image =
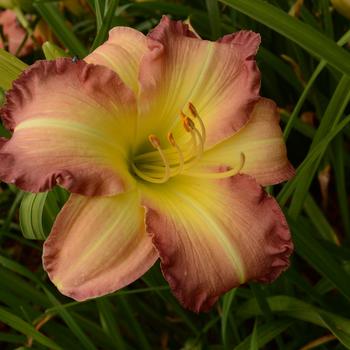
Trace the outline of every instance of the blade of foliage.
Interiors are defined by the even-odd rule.
[[[25,238],[39,240],[44,240],[47,236],[44,230],[42,222],[43,211],[48,192],[35,194],[31,193],[25,193],[20,207],[19,215],[21,230]]]
[[[310,304],[289,296],[274,296],[267,299],[269,303],[272,312],[281,314],[281,315],[311,323],[327,329],[330,331],[341,341],[333,331],[334,328],[341,330],[348,336],[350,336],[350,320],[341,316],[335,314],[316,307]],[[245,319],[255,316],[261,315],[262,313],[256,301],[253,299],[240,306],[236,315]]]
[[[30,324],[22,320],[22,319],[11,313],[4,308],[0,307],[0,321],[16,330],[25,335],[30,336],[36,341],[41,344],[51,349],[58,350],[62,349],[61,347],[38,331]]]
[[[315,239],[311,233],[313,230],[311,225],[304,218],[299,217],[298,221],[292,219],[288,217],[290,225],[291,225],[296,252],[312,266],[317,271],[323,276],[330,280],[345,297],[350,300],[350,285],[348,282],[350,275],[344,268],[344,267],[337,262],[329,251],[323,247],[319,240]]]
[[[256,333],[259,335],[256,340],[257,348],[263,348],[267,344],[273,340],[287,329],[293,324],[293,320],[285,320],[279,319],[281,320],[272,321],[256,327]],[[250,345],[252,341],[253,333],[245,338],[242,342],[235,347],[234,350],[246,350],[250,349]]]
[[[313,148],[301,164],[296,171],[296,176],[285,185],[278,195],[277,198],[281,206],[285,205],[288,199],[293,192],[297,186],[299,181],[304,178],[300,175],[304,170],[313,165],[315,161],[324,154],[326,150],[329,143],[350,123],[350,115],[349,117],[344,118],[341,122],[325,135],[323,140],[319,142],[318,146]]]
[[[221,25],[220,13],[217,0],[206,0],[206,5],[212,33],[212,39],[215,40],[220,37],[221,33]]]
[[[346,325],[338,324],[328,315],[326,314],[321,314],[321,317],[323,321],[327,327],[347,349],[350,349],[350,334],[348,329],[346,329],[342,328]]]
[[[338,245],[339,241],[335,232],[331,225],[329,223],[319,207],[313,198],[309,193],[305,200],[304,205],[304,209],[309,218],[312,223],[316,228],[321,235],[323,239],[328,240]]]
[[[15,56],[0,48],[0,87],[6,90],[10,88],[12,84],[12,81],[16,79],[20,74],[27,66],[27,65]]]
[[[107,335],[110,335],[116,349],[120,349],[122,350],[127,348],[124,342],[120,332],[119,327],[116,321],[113,309],[113,306],[111,302],[105,298],[101,298],[96,300],[97,305],[100,316],[101,323],[102,327]]]
[[[103,23],[103,12],[104,4],[102,1],[98,0],[94,0],[95,13],[96,17],[96,24],[97,32],[99,31]]]
[[[49,290],[41,280],[29,270],[23,266],[12,260],[0,255],[0,265],[5,267],[11,271],[18,273],[18,274],[27,278],[36,283],[42,288],[51,304],[51,305],[55,306],[56,311],[62,318],[66,323],[71,330],[79,340],[84,349],[91,350],[96,350],[96,348],[87,336],[83,332],[79,325],[71,315],[69,311],[65,309],[53,294]]]
[[[139,323],[136,319],[134,315],[132,307],[128,301],[124,296],[120,296],[118,299],[118,305],[127,321],[129,325],[130,329],[134,334],[134,335],[137,340],[138,348],[141,350],[151,350],[151,346],[142,328]]]
[[[344,155],[346,152],[344,148],[344,140],[342,135],[338,135],[334,141],[333,147],[334,161],[333,163],[336,188],[337,192],[338,201],[343,224],[347,237],[350,238],[350,212],[346,182],[345,163],[345,159]]]
[[[112,20],[116,10],[119,3],[119,0],[110,0],[108,8],[102,22],[102,26],[99,29],[96,36],[91,48],[91,52],[92,51],[99,46],[106,40],[108,32],[111,27]]]
[[[70,29],[67,27],[65,18],[62,15],[55,4],[47,2],[42,2],[38,1],[34,3],[34,4],[40,15],[44,18],[47,23],[52,29],[55,34],[65,47],[68,48],[72,55],[76,55],[81,58],[86,57],[87,51],[83,45]]]
[[[313,150],[320,142],[338,123],[350,99],[350,77],[343,76],[338,85],[331,99],[323,116],[319,127],[313,139],[310,150]],[[303,206],[304,201],[307,194],[313,178],[318,168],[321,158],[320,156],[310,167],[305,168],[298,173],[299,180],[298,185],[293,196],[289,211],[289,215],[294,218],[297,218]]]
[[[228,348],[229,337],[229,333],[228,331],[230,324],[229,324],[231,312],[231,307],[235,297],[236,291],[236,289],[234,289],[224,295],[222,299],[223,301],[222,311],[221,322],[221,333],[222,341],[223,343],[225,348]]]
[[[62,49],[56,45],[48,41],[47,41],[42,45],[42,49],[47,60],[53,60],[57,58],[64,57],[69,57],[69,55]]]
[[[254,324],[253,333],[252,331],[250,342],[249,350],[258,350],[259,348],[258,342],[258,338],[260,335],[258,337],[258,320],[256,317]]]
[[[289,39],[295,42],[316,57],[325,60],[331,65],[345,74],[350,75],[350,54],[343,49],[339,47],[330,39],[318,31],[284,12],[278,8],[262,0],[252,0],[248,1],[242,0],[219,0],[223,3],[253,18],[274,30]]]

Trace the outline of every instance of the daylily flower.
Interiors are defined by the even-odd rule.
[[[7,102],[1,112],[4,125],[13,132],[11,139],[0,141],[0,178],[26,191],[47,191],[57,184],[73,192],[60,213],[44,246],[43,262],[48,275],[61,292],[77,300],[83,300],[112,292],[129,284],[141,276],[160,258],[163,273],[175,295],[184,306],[195,311],[208,310],[225,291],[251,280],[271,282],[287,267],[292,248],[290,233],[284,216],[275,200],[264,192],[261,186],[276,184],[291,177],[294,171],[287,158],[275,103],[259,96],[260,78],[254,57],[260,42],[259,34],[247,31],[228,35],[216,42],[199,39],[185,24],[163,17],[159,25],[147,36],[130,28],[118,27],[111,30],[109,40],[83,60],[58,59],[54,61],[38,61],[21,75],[7,95]]]
[[[23,41],[24,43],[19,53],[19,56],[25,56],[33,51],[33,43],[31,38],[26,38],[27,34],[25,30],[19,23],[17,20],[15,12],[11,10],[6,10],[1,12],[0,13],[0,26],[2,26],[2,30],[4,35],[7,39],[8,43],[8,48],[9,52],[15,55],[22,44]],[[0,48],[4,48],[4,44],[0,37]]]
[[[0,12],[0,25],[2,29],[3,34],[7,42],[8,47],[8,51],[14,55],[21,57],[28,55],[33,52],[34,48],[34,43],[31,37],[27,37],[28,35],[25,29],[21,25],[18,21],[15,12],[11,10],[7,10]],[[43,21],[39,21],[34,31],[33,35],[38,44],[42,44],[50,34],[49,30],[47,26]],[[4,48],[5,44],[0,37],[0,48]]]
[[[331,0],[331,2],[334,7],[340,14],[349,19],[350,19],[350,0]]]

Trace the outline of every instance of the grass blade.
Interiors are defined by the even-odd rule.
[[[69,28],[67,27],[65,18],[62,15],[55,4],[48,2],[35,1],[34,5],[35,7],[51,28],[57,37],[62,43],[66,48],[68,48],[72,55],[76,55],[81,58],[85,57],[87,55],[87,51],[83,45]]]
[[[111,27],[111,24],[116,10],[119,3],[119,0],[111,0],[108,8],[106,14],[103,19],[102,25],[98,31],[95,39],[92,45],[91,50],[92,51],[99,46],[106,40],[108,32]]]
[[[336,69],[350,76],[350,54],[343,49],[339,47],[329,38],[310,26],[289,15],[278,8],[268,3],[261,0],[219,0],[223,3],[251,17],[276,31],[285,37],[295,42],[316,57],[325,60]]]
[[[58,350],[63,349],[54,342],[35,329],[32,325],[24,321],[20,318],[1,307],[0,308],[0,321],[16,330],[21,333],[31,337],[36,341],[41,344],[51,349]]]
[[[27,66],[26,64],[13,55],[4,50],[0,48],[0,87],[5,90],[9,89],[12,85],[12,81],[16,79],[20,74]]]
[[[217,0],[206,0],[206,5],[211,28],[212,35],[212,39],[214,40],[218,39],[221,35],[221,24],[220,13],[218,4]]]

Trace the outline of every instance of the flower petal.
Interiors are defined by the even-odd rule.
[[[175,295],[184,306],[196,312],[208,310],[222,293],[247,281],[254,280],[265,282],[273,281],[289,265],[288,258],[292,250],[290,234],[286,221],[276,201],[265,193],[252,177],[245,175],[239,175],[221,180],[202,180],[183,177],[176,179],[161,191],[154,187],[143,190],[143,202],[146,207],[146,230],[153,235],[153,243],[159,252],[163,272]]]
[[[26,37],[26,32],[24,28],[18,23],[16,15],[14,11],[10,10],[6,10],[1,12],[0,13],[0,25],[3,29],[2,30],[4,35],[8,41],[8,51],[14,55],[18,53],[17,52],[23,41]],[[25,56],[31,53],[34,47],[32,39],[30,37],[26,39],[25,43],[18,54],[20,56]],[[0,37],[0,48],[4,47]]]
[[[178,118],[181,110],[188,114],[187,102],[192,102],[195,106],[203,120],[207,130],[207,146],[212,145],[230,136],[239,129],[248,121],[253,102],[257,99],[260,85],[260,75],[254,59],[254,55],[260,42],[260,38],[258,34],[250,32],[247,39],[248,47],[235,39],[212,42],[200,39],[187,28],[189,27],[181,22],[172,21],[167,17],[163,17],[160,23],[148,36],[148,44],[150,51],[142,60],[140,69],[141,101],[140,105],[143,110],[145,124],[149,123],[149,118],[156,118],[152,125],[157,125],[163,135],[170,130],[178,138],[184,132]],[[154,130],[147,130],[147,134],[158,132]]]
[[[7,103],[1,111],[3,122],[7,128],[14,131],[12,138],[0,147],[0,179],[7,182],[14,183],[23,190],[35,192],[47,190],[57,183],[71,191],[87,195],[110,195],[122,192],[133,184],[133,180],[129,174],[125,159],[129,151],[135,130],[136,106],[134,95],[118,78],[116,74],[105,67],[90,65],[82,61],[74,63],[69,59],[59,59],[55,61],[39,61],[29,68],[13,84],[14,88],[7,94]]]
[[[227,140],[206,151],[195,171],[200,171],[200,168],[215,167],[222,166],[239,167],[240,158],[240,154],[244,152],[245,160],[243,167],[240,172],[253,176],[259,184],[266,186],[282,182],[294,176],[295,172],[293,167],[288,160],[287,155],[286,147],[283,139],[283,135],[279,125],[279,115],[275,103],[271,100],[262,97],[256,104],[252,112],[250,120],[246,126]]]
[[[139,194],[133,191],[112,197],[86,197],[78,195],[72,195],[58,216],[49,237],[44,245],[43,259],[44,267],[52,281],[62,293],[77,300],[83,300],[112,292],[129,284],[144,274],[154,263],[158,257],[150,238],[145,231],[144,216],[144,210],[140,205]]]
[[[140,62],[142,57],[148,50],[146,37],[140,32],[134,29],[126,27],[114,27],[109,33],[109,38],[105,43],[100,46],[84,59],[87,62],[106,66],[117,73],[124,83],[132,89],[136,94],[138,90],[138,78]]]

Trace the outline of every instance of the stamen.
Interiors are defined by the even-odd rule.
[[[237,168],[233,168],[227,171],[223,172],[215,172],[211,173],[199,172],[198,173],[194,172],[184,171],[184,175],[194,177],[206,178],[213,179],[220,179],[230,177],[238,174],[242,169],[245,163],[245,154],[241,152],[240,155],[240,163],[238,167]]]
[[[195,125],[191,118],[190,118],[187,116],[182,112],[181,113],[183,124],[184,127],[187,132],[191,132],[195,127]]]
[[[150,143],[151,143],[154,148],[158,150],[160,147],[160,141],[155,135],[151,134],[148,138]]]
[[[132,163],[132,167],[136,174],[141,178],[147,181],[155,183],[164,183],[168,181],[170,177],[170,167],[168,162],[160,146],[160,141],[155,135],[151,134],[148,138],[152,146],[158,151],[161,158],[163,162],[164,168],[164,174],[162,178],[157,178],[151,177],[147,175],[143,172],[138,169],[134,163]]]
[[[179,166],[175,174],[170,175],[173,176],[180,174],[181,173],[182,173],[184,166],[184,158],[183,153],[180,148],[177,144],[172,133],[168,133],[168,140],[171,145],[177,150],[179,158]]]
[[[150,143],[156,151],[151,151],[137,155],[131,165],[136,175],[148,182],[157,183],[164,183],[173,177],[181,173],[185,173],[189,176],[209,177],[213,177],[217,178],[229,176],[233,171],[238,172],[237,170],[232,169],[226,172],[217,174],[196,174],[189,171],[192,166],[201,158],[204,151],[204,145],[206,137],[206,132],[204,124],[193,104],[189,101],[188,106],[191,116],[190,117],[180,110],[180,115],[185,131],[190,134],[190,139],[182,141],[179,147],[171,131],[167,134],[168,143],[172,146],[162,150],[159,138],[153,134],[149,135],[148,138]],[[159,158],[161,158],[161,163]]]
[[[188,106],[191,113],[193,117],[193,118],[197,119],[200,125],[203,142],[204,144],[206,140],[206,131],[203,120],[202,119],[199,115],[199,114],[197,110],[194,105],[190,102],[189,102]]]

